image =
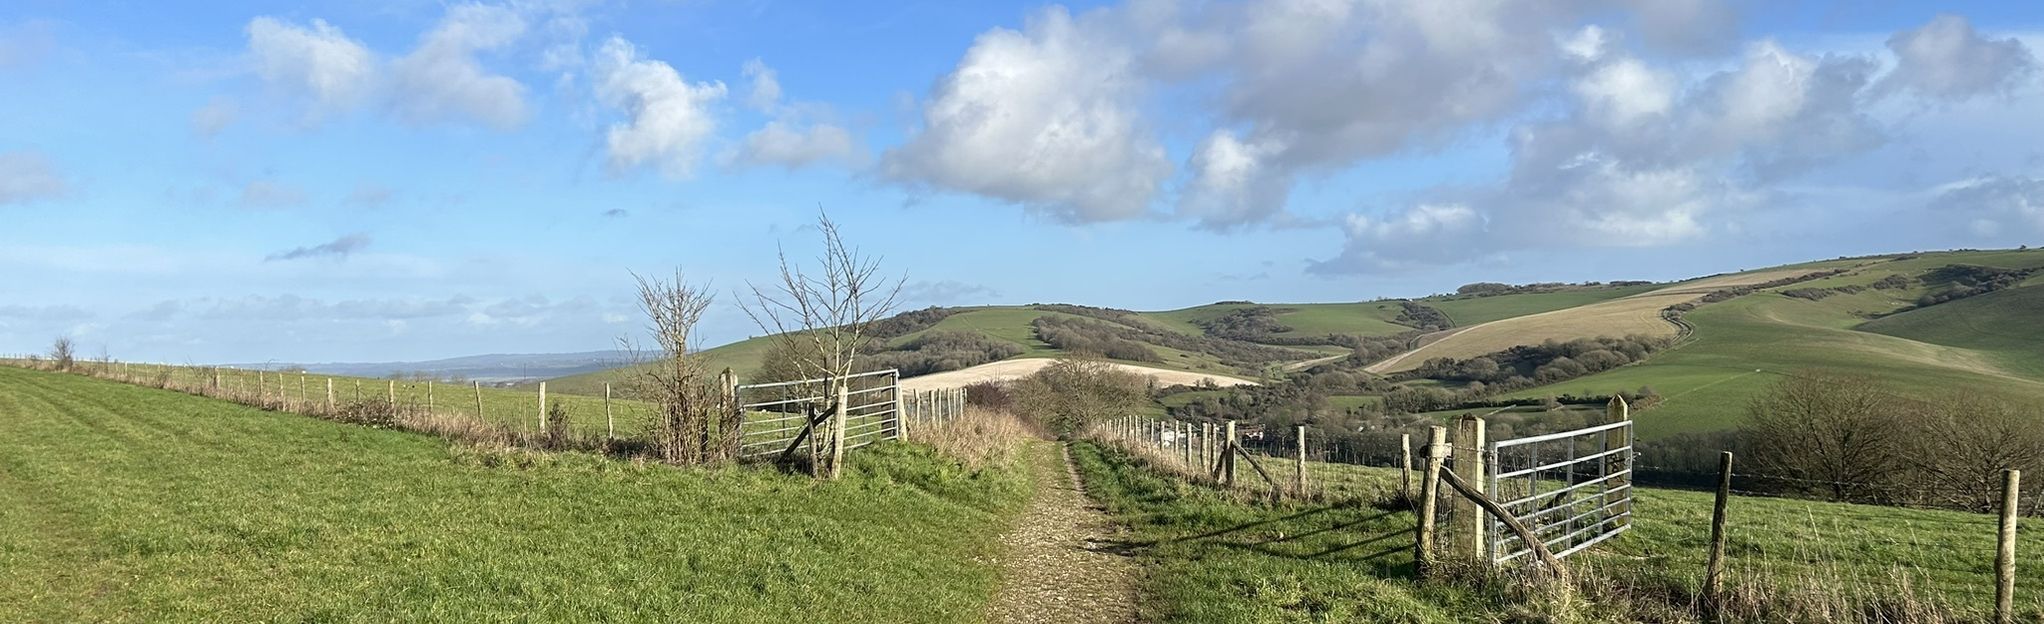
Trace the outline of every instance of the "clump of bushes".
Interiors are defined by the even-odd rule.
[[[1631,335],[1621,338],[1601,337],[1576,339],[1564,342],[1550,339],[1539,345],[1522,345],[1488,355],[1465,359],[1432,358],[1415,370],[1404,374],[1406,379],[1427,378],[1455,382],[1481,383],[1487,391],[1496,392],[1553,383],[1611,369],[1641,360],[1673,343],[1669,338]]]
[[[1068,359],[1058,361],[1030,376],[1014,383],[1012,393],[1017,414],[1041,430],[1062,439],[1071,439],[1082,435],[1094,426],[1110,419],[1131,414],[1150,401],[1149,380],[1145,377],[1096,360]]]

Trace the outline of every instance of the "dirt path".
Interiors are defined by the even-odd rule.
[[[1064,444],[1043,443],[1030,451],[1040,490],[1017,527],[1002,538],[1006,546],[1003,585],[989,608],[988,621],[998,623],[1123,623],[1135,621],[1135,563],[1128,557],[1115,553],[1109,540],[1114,530],[1108,518],[1084,495]]]

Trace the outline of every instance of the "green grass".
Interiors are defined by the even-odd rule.
[[[1429,300],[1422,302],[1446,313],[1457,326],[1470,326],[1504,319],[1575,307],[1649,291],[1663,286],[1650,284],[1633,286],[1588,288],[1547,293],[1532,293],[1456,299]]]
[[[1360,503],[1269,502],[1251,495],[1227,494],[1152,470],[1147,464],[1113,448],[1080,443],[1073,450],[1090,493],[1131,530],[1128,541],[1144,562],[1148,618],[1171,622],[1273,622],[1306,621],[1439,622],[1552,621],[1531,616],[1506,593],[1474,589],[1468,584],[1418,584],[1411,581],[1412,515],[1409,511],[1384,512]],[[1897,572],[1908,576],[1912,590],[1976,618],[1991,606],[1996,519],[1990,515],[1738,496],[1730,507],[1728,567],[1732,587],[1762,587],[1778,595],[1833,589],[1891,594]],[[1630,532],[1570,560],[1572,566],[1649,589],[1675,591],[1679,602],[1698,591],[1706,557],[1712,497],[1709,493],[1642,488],[1634,507],[1637,522]],[[1339,501],[1372,500],[1397,487],[1397,470],[1317,463],[1309,465],[1309,482]],[[2044,559],[2018,558],[2018,610],[2027,617],[2040,616],[2039,597],[2044,595]],[[1592,604],[1581,608],[1608,621],[1631,621],[1617,606]],[[2044,550],[2044,532],[2020,533],[2018,552]]]
[[[1278,321],[1292,328],[1292,335],[1352,334],[1369,336],[1398,334],[1412,328],[1391,322],[1402,310],[1397,302],[1361,302],[1357,303],[1250,304],[1213,304],[1169,311],[1143,312],[1144,316],[1189,334],[1203,334],[1198,322],[1222,316],[1239,309],[1264,305],[1281,310],[1277,315]]]
[[[1651,438],[1686,432],[1714,431],[1733,427],[1744,417],[1744,406],[1784,375],[1807,369],[1825,369],[1875,377],[1904,392],[1930,393],[1962,390],[1991,393],[2025,401],[2044,400],[2044,375],[2039,375],[2037,351],[2013,340],[1967,334],[1960,324],[1994,313],[1999,325],[1980,325],[2020,335],[2038,335],[2022,319],[2037,313],[2020,305],[2031,292],[1938,313],[1941,307],[1965,304],[1969,299],[1897,315],[1892,327],[1910,327],[1893,335],[1858,330],[1870,315],[1886,313],[1911,304],[1924,290],[1915,287],[1900,291],[1873,290],[1811,301],[1762,292],[1700,307],[1684,316],[1696,329],[1690,341],[1640,363],[1573,380],[1506,394],[1513,397],[1538,397],[1559,394],[1601,394],[1650,386],[1665,398],[1661,406],[1636,414],[1640,436]],[[1929,269],[1959,262],[2017,268],[2044,265],[2044,250],[2025,251],[1941,252],[1895,262],[1872,262],[1853,272],[1787,288],[1869,283],[1893,273],[1913,277]],[[1949,341],[1915,341],[1901,334]],[[1930,315],[1914,322],[1905,319],[1916,314]],[[1928,327],[1942,325],[1934,336]]]
[[[2020,371],[2032,376],[2044,377],[2044,284],[2004,290],[1901,313],[1872,321],[1859,326],[1861,330],[1941,345],[1965,348],[1992,354],[2007,368]]]
[[[920,447],[887,443],[853,453],[847,478],[831,484],[759,469],[685,470],[581,456],[472,451],[409,433],[344,425],[79,376],[0,367],[0,571],[0,621],[414,621],[429,620],[833,622],[974,621],[996,585],[997,538],[1031,488],[1014,470],[969,471]]]

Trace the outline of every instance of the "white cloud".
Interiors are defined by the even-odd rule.
[[[1931,208],[1959,221],[1970,235],[1991,241],[2011,237],[2028,237],[2044,234],[2044,179],[2024,176],[1984,176],[1948,185],[1931,201]]]
[[[2037,61],[2028,48],[2016,38],[1993,40],[1980,36],[1966,18],[1948,14],[1937,16],[1920,28],[1895,34],[1886,43],[1898,59],[1895,68],[1882,80],[1879,88],[1884,92],[1905,91],[1932,98],[1959,99],[2004,91],[2036,71]]]
[[[1483,217],[1469,206],[1460,204],[1420,204],[1387,219],[1377,220],[1361,215],[1349,215],[1343,229],[1347,242],[1339,257],[1309,264],[1309,272],[1325,274],[1394,271],[1418,265],[1444,263],[1483,255],[1487,250],[1462,246],[1440,244],[1444,241],[1467,239],[1481,235],[1487,229]]]
[[[1591,111],[1594,116],[1618,126],[1627,126],[1647,118],[1665,115],[1669,110],[1676,95],[1675,79],[1666,72],[1657,70],[1636,59],[1624,58],[1604,64],[1571,85],[1573,91]]]
[[[1178,212],[1181,216],[1196,219],[1207,228],[1222,229],[1265,220],[1283,211],[1291,181],[1287,174],[1270,172],[1267,160],[1273,151],[1269,146],[1245,144],[1229,131],[1216,131],[1201,143],[1187,165],[1193,179],[1180,195]]]
[[[742,66],[743,75],[752,80],[752,86],[747,98],[747,105],[757,110],[772,112],[779,106],[782,95],[782,88],[778,81],[777,72],[760,60],[755,58],[748,61]]]
[[[884,154],[883,173],[896,181],[983,195],[1019,204],[1069,224],[1141,217],[1172,168],[1162,149],[1149,135],[1135,101],[1143,87],[1135,71],[1134,55],[1100,12],[1075,19],[1061,7],[1051,7],[1032,17],[1021,32],[999,28],[980,34],[955,69],[942,79],[922,111],[922,128],[904,144]]]
[[[224,97],[215,97],[205,105],[193,111],[190,117],[190,124],[193,132],[204,139],[214,137],[237,119],[239,114],[239,107],[233,99]]]
[[[640,57],[639,51],[629,42],[614,36],[599,49],[594,70],[595,92],[604,104],[623,111],[627,119],[610,127],[606,138],[610,164],[615,172],[649,164],[656,165],[667,177],[689,178],[717,124],[711,107],[726,95],[727,88],[720,82],[690,84],[667,63]]]
[[[527,29],[523,18],[508,8],[472,4],[454,6],[434,29],[423,34],[415,51],[391,63],[393,105],[400,116],[417,124],[469,117],[500,129],[514,127],[525,120],[524,86],[510,77],[487,73],[476,58],[477,53],[498,49],[516,40]]]
[[[851,134],[844,128],[828,123],[816,123],[805,126],[786,120],[776,119],[746,136],[743,140],[735,157],[737,161],[750,164],[767,164],[795,168],[822,162],[846,162],[852,158],[856,150]]]
[[[370,50],[323,20],[314,19],[308,27],[287,23],[271,17],[256,17],[246,27],[251,60],[258,76],[275,89],[308,98],[313,105],[307,114],[310,119],[350,110],[366,102],[376,87],[377,59]]]
[[[245,185],[239,196],[239,203],[244,207],[254,209],[279,209],[295,207],[304,204],[307,200],[305,193],[297,187],[273,180],[256,180]]]
[[[0,151],[0,205],[28,203],[60,196],[66,192],[67,184],[42,152],[30,150]]]

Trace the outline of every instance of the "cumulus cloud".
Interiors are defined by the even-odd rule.
[[[1198,146],[1187,165],[1193,179],[1179,197],[1178,213],[1212,229],[1223,229],[1265,220],[1282,211],[1287,200],[1291,179],[1288,174],[1269,172],[1269,159],[1275,150],[1271,145],[1247,145],[1230,132],[1223,130],[1214,132]]]
[[[2004,176],[1996,175],[1965,180],[1943,187],[1931,202],[1931,208],[1957,219],[1971,235],[1987,239],[1995,239],[2007,236],[2032,236],[2044,233],[2044,179],[2024,176]]]
[[[1132,51],[1102,12],[1075,18],[1061,7],[1051,7],[1030,18],[1022,31],[995,29],[979,35],[954,70],[942,78],[920,113],[922,126],[907,142],[883,155],[883,175],[906,184],[973,193],[1012,202],[1063,222],[1080,223],[1134,218],[1143,215],[1172,168],[1161,147],[1149,134],[1135,100],[1142,90]]]
[[[1469,255],[1442,255],[1443,248],[1500,250],[1538,245],[1653,246],[1695,240],[1711,234],[1714,225],[1767,203],[1772,182],[1881,145],[1886,137],[1861,108],[1876,63],[1863,57],[1798,55],[1772,43],[1752,44],[1740,64],[1681,86],[1673,75],[1622,53],[1606,51],[1580,67],[1567,88],[1574,105],[1561,117],[1527,122],[1511,131],[1511,173],[1499,183],[1450,191],[1489,228],[1411,226],[1392,230],[1384,223],[1423,224],[1440,222],[1443,212],[1425,201],[1359,228],[1352,222],[1341,254],[1312,266],[1319,273],[1364,272],[1469,260]]]
[[[215,97],[190,115],[190,125],[193,133],[203,138],[213,138],[237,119],[239,114],[239,107],[233,99],[224,97]]]
[[[27,203],[60,196],[66,192],[67,185],[46,156],[35,150],[0,151],[0,205]]]
[[[726,96],[727,90],[723,82],[689,83],[667,63],[642,57],[638,49],[623,38],[612,37],[599,49],[594,65],[595,94],[605,105],[622,111],[626,119],[610,126],[606,139],[610,167],[616,172],[651,164],[671,178],[690,177],[717,125],[712,107]]]
[[[422,36],[417,49],[391,63],[392,104],[401,118],[417,123],[469,118],[502,129],[516,126],[526,118],[525,87],[512,78],[487,72],[476,58],[478,53],[498,49],[516,40],[527,29],[523,17],[508,8],[468,3],[451,8],[441,22]]]
[[[849,160],[856,151],[851,133],[839,126],[827,123],[813,123],[805,126],[795,121],[776,119],[746,136],[743,140],[735,157],[740,162],[755,164],[769,164],[795,168],[820,162]]]
[[[746,101],[747,105],[758,110],[771,112],[779,106],[782,96],[782,89],[775,70],[768,66],[760,59],[755,58],[748,61],[742,67],[743,75],[753,82]]]
[[[304,204],[307,199],[305,193],[295,186],[272,180],[256,180],[245,185],[241,191],[238,200],[243,207],[253,209],[279,209],[295,207]]]
[[[366,46],[346,36],[339,28],[317,18],[305,27],[269,17],[256,17],[246,27],[250,57],[256,73],[263,81],[280,91],[308,98],[313,105],[307,116],[315,119],[323,115],[348,111],[368,101],[375,88],[378,60]]]
[[[746,106],[774,115],[767,124],[744,137],[734,151],[725,155],[730,162],[754,165],[776,165],[792,169],[823,162],[850,163],[858,159],[858,148],[851,133],[840,125],[814,117],[830,117],[830,107],[821,104],[809,103],[787,104],[782,102],[783,92],[775,71],[758,58],[744,64],[743,73],[753,81],[747,100]]]
[[[1965,18],[1947,14],[1938,16],[1920,28],[1898,33],[1888,39],[1887,45],[1897,58],[1895,68],[1881,80],[1880,89],[1884,91],[1909,92],[1932,98],[1961,99],[1979,95],[2003,92],[2036,71],[2037,61],[2028,48],[2016,38],[1991,39],[1981,36]]]
[[[1466,259],[1483,253],[1464,246],[1441,245],[1440,241],[1472,238],[1484,232],[1486,225],[1482,216],[1469,206],[1458,204],[1421,204],[1387,219],[1374,219],[1361,215],[1349,215],[1343,229],[1348,242],[1339,257],[1309,264],[1309,272],[1324,274],[1395,271],[1421,264],[1434,264]]]
[[[339,259],[343,259],[369,246],[373,240],[367,235],[360,233],[345,235],[330,242],[319,245],[300,247],[267,255],[264,261],[269,262],[329,257]]]

